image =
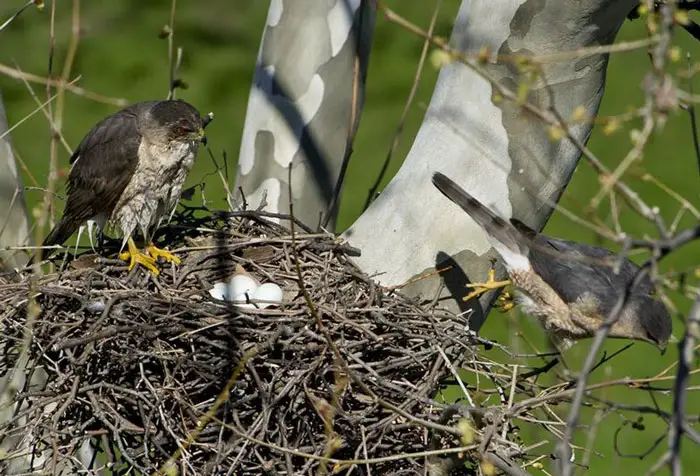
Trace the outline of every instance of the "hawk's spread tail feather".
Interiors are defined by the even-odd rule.
[[[510,223],[497,215],[469,194],[453,181],[440,172],[435,172],[432,179],[433,183],[446,197],[466,211],[475,222],[485,231],[491,244],[501,256],[508,271],[532,268],[528,258],[529,250],[526,237]]]

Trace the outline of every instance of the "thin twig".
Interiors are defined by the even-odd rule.
[[[673,415],[669,429],[669,442],[668,447],[669,455],[668,462],[672,476],[680,476],[682,472],[680,448],[683,433],[686,427],[685,416],[687,397],[687,387],[690,377],[690,370],[694,367],[695,353],[695,343],[700,337],[700,294],[696,299],[686,322],[686,328],[683,338],[679,344],[679,360],[676,381],[674,386]]]
[[[102,103],[121,107],[128,106],[129,100],[104,96],[74,85],[74,83],[80,79],[79,75],[67,84],[62,84],[61,79],[47,79],[34,74],[21,72],[4,64],[0,64],[0,73],[12,78],[20,80],[25,80],[31,83],[35,83],[55,87],[63,87],[68,91],[76,95]]]

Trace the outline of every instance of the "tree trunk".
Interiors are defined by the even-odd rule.
[[[338,203],[333,199],[348,149],[349,140],[358,122],[363,98],[364,84],[376,11],[368,0],[337,0],[333,2],[320,2],[313,0],[272,0],[258,57],[254,80],[250,94],[239,159],[236,186],[237,202],[242,203],[238,190],[241,186],[248,209],[257,209],[264,199],[266,211],[285,214],[289,212],[288,181],[290,167],[292,167],[292,190],[295,206],[295,216],[314,229],[328,216],[328,228],[333,230]]]

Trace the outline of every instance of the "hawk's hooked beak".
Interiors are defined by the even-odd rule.
[[[207,138],[206,136],[203,128],[200,128],[198,132],[197,133],[197,138],[200,142],[206,146],[207,144]]]
[[[667,349],[667,344],[658,344],[657,347],[659,348],[660,354],[661,355],[663,356],[665,353]]]

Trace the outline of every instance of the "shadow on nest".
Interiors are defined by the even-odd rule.
[[[0,385],[6,386],[0,413],[0,472],[41,469],[55,474],[98,473],[107,467],[114,474],[163,471],[169,474],[319,474],[325,471],[347,474],[426,474],[473,474],[483,460],[500,467],[525,456],[515,434],[498,431],[483,439],[486,427],[497,428],[495,412],[469,407],[468,397],[461,392],[457,404],[445,404],[439,392],[454,380],[458,368],[488,376],[489,369],[475,352],[486,342],[468,330],[468,316],[457,316],[436,307],[434,302],[421,303],[379,286],[356,268],[347,256],[355,251],[331,235],[314,234],[297,226],[297,235],[269,220],[270,214],[255,212],[207,214],[199,219],[193,209],[177,216],[162,237],[182,259],[181,266],[165,268],[157,278],[137,268],[127,275],[124,263],[87,254],[63,262],[60,271],[33,279],[25,273],[18,280],[0,279]],[[242,308],[211,298],[208,289],[242,268],[260,281],[277,283],[284,291],[283,304],[263,309]],[[508,376],[493,376],[508,386]]]

